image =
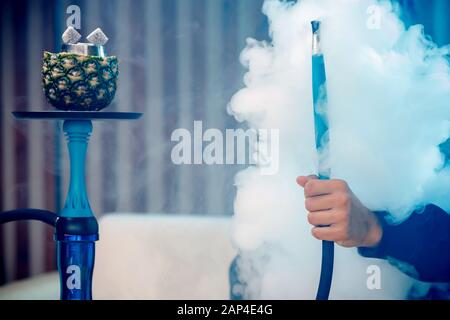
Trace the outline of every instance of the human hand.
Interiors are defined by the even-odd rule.
[[[308,212],[308,222],[313,225],[312,234],[316,239],[333,241],[344,247],[373,247],[377,245],[381,239],[382,235],[382,229],[375,214],[365,207],[353,193],[346,182],[342,180],[320,180],[315,176],[301,176],[297,178],[297,183],[304,188],[305,202],[305,207]]]

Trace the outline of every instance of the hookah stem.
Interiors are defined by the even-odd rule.
[[[85,162],[89,138],[93,128],[91,120],[86,119],[82,120],[65,120],[63,130],[67,138],[70,163],[70,182],[66,202],[56,225],[55,236],[57,252],[57,261],[60,278],[60,294],[61,300],[92,300],[92,281],[95,257],[95,243],[98,239],[98,224],[89,204],[85,180]]]
[[[312,69],[312,82],[313,92],[314,114],[315,136],[316,148],[319,153],[323,147],[323,139],[328,130],[328,126],[326,117],[326,113],[323,109],[326,105],[326,76],[324,60],[320,45],[320,21],[312,21],[313,40]],[[328,300],[329,294],[331,287],[333,271],[334,257],[334,242],[324,240],[322,243],[322,257],[320,279],[316,296],[316,300]],[[328,171],[319,155],[319,168],[318,172],[319,179],[324,180],[329,179]],[[321,112],[318,111],[321,106]]]

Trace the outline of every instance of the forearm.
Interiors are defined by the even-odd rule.
[[[359,248],[359,253],[365,257],[369,257],[387,259],[391,262],[401,261],[408,268],[400,267],[407,274],[422,281],[431,282],[450,282],[450,215],[438,207],[433,205],[427,205],[423,210],[414,212],[407,220],[400,224],[396,225],[391,225],[386,222],[385,217],[386,213],[380,212],[375,213],[379,220],[383,230],[381,239],[377,246],[373,248]]]

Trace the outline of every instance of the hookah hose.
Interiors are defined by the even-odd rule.
[[[319,153],[323,148],[323,141],[328,131],[328,123],[326,117],[326,113],[324,109],[326,106],[326,76],[324,60],[320,44],[320,21],[312,21],[313,40],[312,57],[312,82],[313,92],[314,114],[315,138],[316,148]],[[316,300],[328,300],[329,294],[331,287],[333,271],[334,257],[334,242],[324,240],[322,243],[322,257],[320,279],[316,296]],[[324,180],[329,179],[329,171],[323,164],[319,155],[319,179]]]
[[[2,224],[14,221],[25,220],[35,220],[43,222],[54,227],[55,228],[58,217],[55,213],[46,210],[32,209],[16,209],[18,210],[13,210],[0,213],[0,224]]]
[[[322,257],[320,278],[316,296],[316,300],[328,300],[329,295],[331,287],[333,273],[334,255],[334,242],[330,241],[322,240]]]

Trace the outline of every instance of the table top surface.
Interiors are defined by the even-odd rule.
[[[143,113],[133,112],[115,112],[93,111],[16,111],[12,113],[15,118],[21,120],[136,120],[142,117]]]

